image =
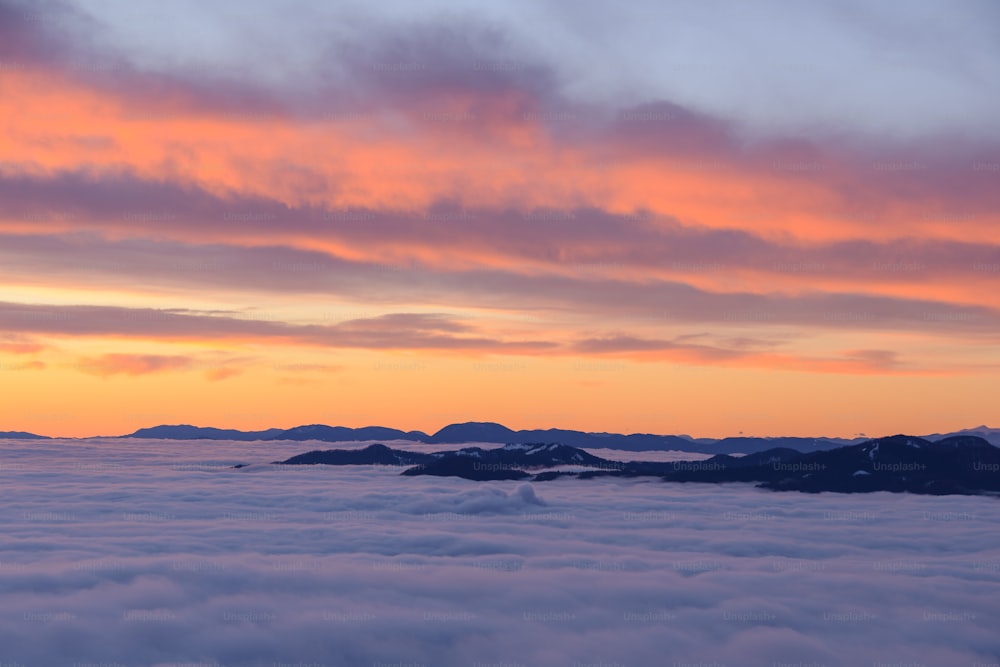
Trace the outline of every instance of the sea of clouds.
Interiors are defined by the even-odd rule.
[[[1000,665],[1000,500],[983,497],[774,493],[743,485],[687,485],[617,479],[478,483],[454,478],[400,477],[393,467],[270,466],[265,463],[330,444],[96,439],[84,441],[0,441],[0,667],[264,666],[273,667],[674,667],[965,666]]]

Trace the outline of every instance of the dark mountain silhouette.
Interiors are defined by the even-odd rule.
[[[318,424],[298,426],[290,429],[269,429],[262,431],[243,431],[181,425],[165,425],[139,430],[124,437],[178,439],[221,439],[242,441],[279,440],[338,442],[377,440],[400,440],[432,444],[460,444],[474,442],[494,444],[552,442],[579,448],[605,448],[631,451],[674,450],[716,454],[748,453],[782,447],[808,452],[825,450],[860,441],[831,438],[813,438],[781,437],[773,438],[741,437],[694,440],[687,436],[644,434],[591,433],[564,429],[541,429],[514,431],[500,424],[488,422],[468,422],[446,426],[432,435],[417,431],[407,431],[377,426],[354,428]]]
[[[433,434],[427,441],[432,444],[458,444],[472,442],[497,443],[505,443],[517,441],[518,433],[500,424],[488,422],[468,422],[448,425]]]
[[[407,432],[387,427],[373,426],[357,428],[337,427],[316,424],[296,427],[280,431],[272,436],[264,439],[273,440],[317,440],[329,442],[337,442],[375,440],[406,440],[426,442],[428,438],[427,434],[419,431],[411,431]]]
[[[52,439],[48,436],[43,436],[27,432],[15,431],[0,431],[0,439],[31,439],[35,440]]]
[[[897,435],[831,451],[804,455],[793,461],[791,475],[787,469],[764,480],[761,487],[779,490],[857,492],[880,491],[906,492],[938,495],[1000,492],[1000,449],[977,436],[954,436],[935,441],[904,435]]]
[[[140,429],[131,434],[117,437],[126,438],[147,438],[185,440],[199,439],[216,440],[252,441],[270,439],[275,435],[283,432],[283,430],[274,428],[261,431],[243,431],[232,429],[221,429],[210,427],[200,427],[189,425],[161,425],[155,427]]]
[[[317,464],[332,465],[376,465],[409,466],[431,460],[434,456],[428,453],[414,452],[389,448],[383,444],[373,444],[363,449],[353,450],[316,450],[304,453],[276,463],[282,465],[313,465]]]
[[[389,465],[407,467],[401,475],[455,476],[473,480],[508,480],[529,478],[542,482],[569,476],[585,479],[597,477],[658,477],[664,481],[713,483],[752,482],[762,488],[787,491],[852,493],[882,491],[940,495],[953,494],[1000,494],[1000,449],[978,436],[951,436],[935,441],[913,436],[897,435],[824,451],[804,453],[788,448],[776,448],[739,457],[721,454],[702,461],[620,462],[597,457],[581,449],[557,443],[513,443],[494,449],[475,447],[431,453],[396,450],[380,444],[357,450],[312,451],[287,459],[281,465],[325,464],[332,465]],[[576,472],[550,470],[567,464],[587,468]]]
[[[741,436],[718,439],[695,438],[685,435],[623,434],[556,429],[512,430],[500,424],[489,422],[466,422],[446,426],[432,435],[419,431],[408,431],[378,426],[355,428],[317,424],[297,426],[289,429],[272,428],[258,431],[245,431],[188,425],[162,425],[138,430],[120,438],[151,438],[185,440],[195,439],[248,441],[277,440],[336,442],[395,440],[432,444],[458,444],[476,442],[493,444],[555,442],[572,447],[592,449],[604,448],[630,451],[669,450],[715,454],[749,454],[776,449],[790,449],[803,453],[826,451],[866,442],[868,438],[755,437]],[[924,440],[937,441],[956,436],[978,437],[1000,447],[1000,430],[981,426],[952,433],[924,436]],[[44,439],[49,437],[20,432],[0,432],[0,438],[21,438]]]
[[[984,437],[964,435],[953,435],[932,441],[928,445],[932,450],[954,448],[978,448],[987,449],[995,446]]]
[[[959,435],[968,435],[980,437],[989,442],[995,446],[1000,446],[1000,429],[994,429],[983,425],[969,429],[964,429],[950,433],[923,436],[925,439],[937,441],[948,436]]]
[[[580,449],[558,444],[509,444],[499,448],[487,449],[472,447],[444,452],[424,453],[390,448],[383,444],[374,444],[359,450],[315,450],[275,463],[279,465],[374,465],[417,466],[405,473],[409,475],[425,474],[443,476],[460,476],[472,479],[515,479],[529,476],[528,470],[544,468],[567,464],[607,467],[618,464],[592,455]]]
[[[771,450],[739,458],[723,455],[696,462],[678,461],[666,464],[630,463],[621,471],[597,470],[577,473],[547,472],[538,481],[573,475],[582,478],[601,476],[625,476],[656,474],[666,481],[719,483],[728,482],[757,482],[759,487],[775,490],[852,493],[882,491],[938,495],[1000,493],[1000,449],[977,436],[953,436],[934,441],[913,436],[897,435],[821,452],[803,453],[785,449]]]
[[[434,453],[431,460],[401,473],[409,476],[420,475],[457,476],[477,480],[504,479],[520,479],[530,476],[529,471],[564,465],[578,465],[600,467],[608,467],[619,464],[590,454],[582,449],[556,443],[511,443],[499,448],[485,449],[477,447],[465,448],[455,451]]]
[[[705,445],[701,450],[707,453],[724,454],[749,453],[779,448],[791,449],[801,452],[819,451],[833,449],[857,442],[857,440],[851,440],[827,438],[781,437],[767,438],[738,436],[739,437],[727,437]]]
[[[502,425],[488,422],[469,422],[447,426],[431,436],[429,442],[436,444],[456,444],[468,442],[505,443],[556,442],[579,448],[604,448],[634,451],[663,450],[695,451],[713,454],[724,453],[743,453],[779,447],[787,447],[803,451],[815,451],[834,448],[853,442],[844,439],[783,437],[775,438],[733,437],[719,440],[707,439],[693,440],[689,437],[674,435],[593,433],[562,429],[542,429],[514,431]]]
[[[409,440],[417,442],[425,442],[430,437],[419,431],[406,432],[391,428],[375,426],[358,428],[337,427],[315,424],[285,429],[273,428],[260,431],[244,431],[185,425],[164,425],[138,430],[133,433],[117,437],[128,438],[155,438],[185,440],[195,439],[249,441],[274,440],[293,440],[297,441],[314,440],[330,442],[343,442],[373,440]]]
[[[482,449],[477,447],[458,450],[457,455],[476,458],[484,462],[494,462],[508,464],[516,464],[527,468],[550,467],[561,465],[605,465],[612,462],[578,448],[558,443],[510,443],[500,448]]]

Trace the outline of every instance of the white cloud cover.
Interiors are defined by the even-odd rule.
[[[399,476],[397,469],[323,466],[226,468],[235,463],[261,464],[308,450],[317,443],[176,442],[103,439],[37,442],[0,441],[0,600],[0,663],[7,665],[328,665],[524,666],[835,665],[899,664],[953,667],[1000,660],[997,596],[1000,591],[1000,506],[995,499],[874,494],[865,496],[785,494],[759,491],[748,485],[668,485],[648,480],[563,480],[533,484]]]

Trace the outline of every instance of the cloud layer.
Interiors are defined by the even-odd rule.
[[[0,554],[0,588],[5,599],[0,661],[25,665],[99,662],[126,665],[422,664],[613,665],[688,664],[769,665],[776,663],[842,665],[881,663],[943,666],[993,662],[1000,654],[995,634],[1000,545],[989,528],[998,519],[996,502],[988,498],[808,495],[761,492],[746,486],[674,486],[648,482],[567,480],[533,485],[399,477],[395,469],[251,466],[237,471],[226,468],[235,463],[262,463],[303,451],[303,443],[253,443],[92,440],[2,444],[1,474],[9,499],[0,512],[5,538]]]

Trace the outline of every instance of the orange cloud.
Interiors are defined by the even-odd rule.
[[[76,367],[82,372],[103,377],[118,375],[136,376],[178,370],[184,370],[192,366],[192,360],[186,356],[166,355],[144,355],[112,353],[92,358],[86,358],[79,361]]]
[[[520,111],[532,105],[521,92],[490,93],[478,106],[501,111],[478,115],[475,123],[437,122],[424,99],[395,110],[392,123],[375,113],[356,118],[329,117],[302,122],[269,114],[239,116],[184,106],[176,99],[158,100],[158,110],[150,115],[150,102],[87,88],[50,70],[0,72],[0,86],[14,103],[0,108],[1,144],[7,164],[39,173],[86,167],[96,172],[127,169],[143,178],[196,185],[220,196],[236,193],[265,197],[293,206],[364,207],[421,213],[438,201],[458,201],[469,207],[561,208],[586,204],[625,214],[641,209],[717,228],[740,227],[771,235],[792,234],[801,239],[891,238],[916,231],[925,236],[998,241],[996,195],[990,194],[989,174],[928,169],[897,174],[874,168],[880,163],[827,149],[804,164],[821,166],[813,171],[782,147],[748,149],[708,137],[703,144],[663,143],[656,132],[677,136],[686,127],[710,122],[688,120],[678,127],[643,124],[641,130],[601,125],[588,137],[558,138],[544,122]],[[179,232],[186,239],[262,242],[268,235],[242,221],[259,211],[233,211],[229,223]],[[338,221],[330,220],[331,234],[285,237],[292,244],[335,243]],[[148,204],[137,201],[134,219],[182,213],[148,209]],[[465,109],[473,103],[454,93],[449,103]],[[282,232],[282,220],[271,220],[275,233]],[[163,224],[156,231],[170,235],[171,225]],[[78,134],[67,133],[66,127],[85,128]]]
[[[5,334],[0,331],[0,352],[4,352],[17,355],[38,353],[44,350],[46,346],[28,337],[15,334]]]
[[[530,91],[504,88],[482,92],[450,89],[381,100],[385,113],[304,118],[252,109],[241,115],[221,111],[172,86],[138,85],[133,71],[117,86],[92,87],[52,69],[0,69],[0,143],[6,192],[36,197],[24,211],[0,196],[0,230],[30,235],[94,231],[61,239],[82,262],[53,261],[42,270],[28,257],[0,263],[0,279],[12,276],[23,285],[65,286],[62,301],[84,305],[46,318],[33,307],[7,309],[4,328],[58,339],[76,354],[103,340],[138,340],[183,345],[295,350],[303,363],[279,367],[285,415],[324,409],[313,383],[341,392],[358,412],[391,402],[416,416],[446,404],[455,411],[549,410],[581,405],[581,420],[602,409],[606,419],[621,419],[608,390],[588,404],[586,390],[612,386],[609,379],[580,381],[580,393],[565,397],[557,368],[569,359],[617,357],[653,363],[628,371],[629,402],[658,395],[661,379],[634,382],[643,373],[697,374],[684,393],[706,392],[706,424],[717,420],[718,386],[743,377],[766,383],[770,372],[798,371],[797,384],[828,376],[905,376],[990,372],[995,314],[981,306],[998,306],[1000,224],[995,174],[933,168],[894,174],[860,154],[827,146],[741,145],[720,122],[682,114],[680,124],[602,122],[553,128]],[[83,357],[76,369],[97,377],[140,376],[203,368],[203,374],[157,378],[189,412],[210,416],[209,401],[191,401],[190,387],[211,395],[213,382],[238,376],[242,370],[181,355],[117,354]],[[321,297],[376,303],[383,309],[493,309],[494,318],[447,321],[427,315],[361,317],[340,326],[242,321],[231,315],[266,297],[280,309],[287,294],[303,294],[293,309],[308,322]],[[527,382],[494,381],[496,376],[469,372],[395,388],[422,364],[446,364],[486,355],[515,355],[543,365]],[[337,375],[370,387],[363,400],[321,375],[344,367],[321,363],[331,352],[375,355],[367,373]],[[781,325],[790,336],[824,333],[829,339],[778,353],[763,343],[740,345],[721,341]],[[150,305],[130,312],[86,308],[85,291],[117,288]],[[925,338],[889,352],[852,335],[883,324]],[[272,405],[275,393],[251,372],[230,384],[262,405]],[[926,340],[960,345],[983,341],[984,363],[962,365],[971,353],[924,349]],[[0,337],[0,351],[26,355],[46,349],[32,338]],[[673,336],[671,325],[712,328],[716,344]],[[732,401],[762,401],[747,382],[727,388]],[[419,350],[419,365],[394,364],[388,350]],[[904,241],[911,237],[921,242],[866,250],[859,240]],[[727,271],[712,270],[712,253],[729,252]],[[213,301],[214,313],[166,309]],[[864,377],[854,385],[864,398],[874,396]],[[50,197],[50,182],[62,183],[66,198]],[[897,380],[897,401],[906,402],[909,385]],[[602,329],[632,327],[615,337],[599,338]],[[820,404],[832,397],[821,389],[807,394]],[[511,320],[526,313],[539,314],[531,324]],[[96,381],[69,372],[67,383]],[[41,377],[34,396],[51,394]],[[37,253],[58,258],[51,245]],[[949,250],[943,238],[963,242]]]

